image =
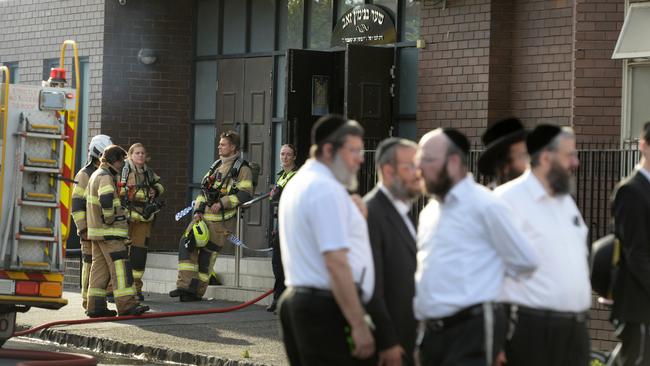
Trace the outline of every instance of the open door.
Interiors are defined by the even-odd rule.
[[[284,141],[294,144],[297,150],[297,164],[301,165],[308,157],[311,140],[310,132],[315,121],[323,115],[330,113],[343,113],[343,63],[344,55],[342,51],[334,52],[288,49],[287,54],[286,112],[287,122],[284,131]]]

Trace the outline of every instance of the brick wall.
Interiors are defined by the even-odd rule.
[[[513,115],[517,116],[523,120],[528,127],[543,123],[555,123],[563,125],[571,125],[571,104],[573,11],[572,0],[519,0],[514,2],[515,8],[515,17],[513,33],[511,102]]]
[[[105,9],[106,13],[103,88],[102,131],[112,136],[115,142],[127,149],[132,143],[141,142],[146,147],[151,160],[149,164],[161,177],[167,190],[164,197],[168,204],[155,223],[150,248],[172,250],[177,249],[177,240],[182,228],[173,221],[173,213],[187,205],[187,184],[189,143],[188,124],[191,96],[190,83],[192,72],[192,7],[183,1],[163,0],[128,1],[126,6],[119,5],[117,1],[106,1]],[[153,49],[159,59],[152,65],[142,65],[137,60],[137,53],[142,48]]]
[[[67,1],[53,0],[13,0],[0,2],[0,62],[17,62],[20,82],[39,86],[42,80],[44,59],[59,59],[61,43],[68,39],[76,40],[80,57],[88,57],[89,63],[90,86],[89,97],[89,125],[92,134],[99,132],[102,104],[101,91],[104,20],[104,0],[71,0]],[[72,48],[66,51],[66,56],[72,56]],[[67,67],[69,74],[71,65],[67,60]]]
[[[596,0],[576,0],[575,43],[574,55],[575,59],[574,120],[574,126],[580,142],[618,143],[620,137],[621,121],[622,61],[610,59],[623,22],[624,12],[624,1]]]
[[[423,2],[421,13],[421,36],[427,43],[426,48],[421,50],[419,57],[419,69],[417,121],[418,135],[422,135],[431,129],[438,127],[449,127],[462,128],[475,142],[487,124],[489,68],[490,28],[490,0],[456,0],[449,3],[447,9],[441,9],[430,2]]]

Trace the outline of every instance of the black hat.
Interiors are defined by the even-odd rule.
[[[546,147],[556,136],[560,134],[562,130],[559,126],[546,124],[541,124],[536,127],[533,131],[528,134],[526,142],[528,151],[531,156]]]
[[[525,141],[527,131],[525,130],[523,125],[519,119],[515,118],[508,118],[499,121],[486,130],[482,137],[482,142],[486,148],[481,154],[478,160],[478,171],[484,175],[491,175],[495,174],[496,164],[499,160],[499,158],[507,154],[510,146],[516,143]]]
[[[452,128],[443,128],[443,132],[465,155],[469,154],[470,148],[470,144],[467,138],[464,134],[457,130]]]
[[[326,139],[347,122],[342,116],[333,114],[329,114],[322,117],[318,119],[314,125],[311,130],[311,140],[312,144],[319,144]]]

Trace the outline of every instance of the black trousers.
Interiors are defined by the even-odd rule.
[[[516,316],[514,331],[511,338],[506,345],[506,357],[508,361],[508,366],[588,366],[590,362],[590,341],[588,333],[586,316],[581,318],[554,316],[552,312],[537,311],[541,314],[531,314],[520,308]]]
[[[423,336],[419,345],[419,353],[421,366],[491,366],[504,343],[506,330],[506,317],[504,308],[496,304],[479,305],[479,304],[449,317],[438,320],[427,320]]]
[[[281,295],[286,288],[284,282],[285,280],[283,266],[281,258],[281,254],[279,242],[279,236],[276,231],[272,238],[272,245],[273,249],[272,258],[272,268],[275,279],[274,286],[273,301],[276,302],[278,301]]]
[[[620,336],[622,343],[622,347],[619,358],[621,366],[650,366],[650,324],[628,323],[625,324]]]
[[[329,366],[364,365],[363,361],[355,359],[351,355],[350,346],[347,340],[349,334],[346,330],[348,325],[331,293],[311,293],[289,287],[280,298],[280,315],[282,336],[289,361],[292,366]]]

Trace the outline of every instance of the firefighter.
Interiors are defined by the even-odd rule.
[[[99,168],[92,174],[89,182],[86,196],[87,204],[87,236],[92,242],[92,259],[87,300],[87,316],[94,317],[115,316],[115,311],[106,309],[106,288],[110,280],[119,315],[139,315],[149,310],[148,306],[140,305],[136,297],[136,292],[133,286],[133,277],[125,242],[128,238],[128,226],[124,210],[118,197],[119,191],[117,187],[117,174],[123,167],[126,153],[122,148],[116,145],[110,145],[104,150]]]
[[[143,301],[142,288],[143,284],[142,279],[146,267],[148,240],[150,236],[152,224],[156,213],[161,209],[162,204],[157,198],[164,192],[164,188],[160,181],[160,177],[150,168],[145,164],[148,159],[145,147],[140,143],[135,143],[128,149],[128,156],[123,168],[119,179],[121,188],[120,195],[125,206],[129,225],[129,236],[130,240],[129,253],[129,258],[133,271],[134,283],[139,301]]]
[[[240,137],[235,131],[226,131],[220,135],[220,140],[218,148],[220,158],[214,162],[202,181],[201,192],[195,200],[193,220],[186,230],[180,241],[177,289],[170,292],[170,297],[180,297],[180,301],[197,301],[201,300],[207,288],[208,282],[218,254],[225,244],[227,235],[236,232],[237,206],[251,199],[253,192],[253,178],[252,171],[248,163],[240,156]],[[207,241],[204,231],[207,227]]]
[[[79,237],[82,256],[81,287],[82,303],[83,308],[87,310],[87,301],[88,281],[90,274],[90,268],[92,260],[92,247],[87,235],[86,210],[86,200],[85,195],[89,179],[93,172],[99,167],[101,154],[107,146],[112,145],[111,137],[101,134],[93,137],[89,145],[87,163],[76,175],[74,179],[75,183],[73,188],[71,208],[71,213],[77,229],[77,233]]]

